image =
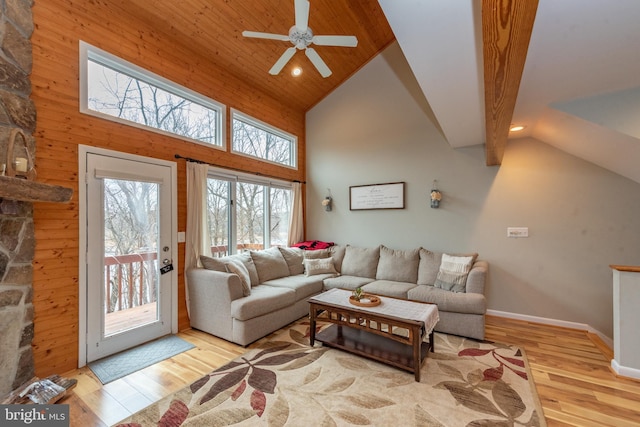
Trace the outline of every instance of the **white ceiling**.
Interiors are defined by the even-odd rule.
[[[640,0],[540,0],[512,121],[527,126],[517,137],[532,137],[640,183]],[[481,13],[482,2],[478,0],[378,0],[445,136],[453,148],[485,143]]]

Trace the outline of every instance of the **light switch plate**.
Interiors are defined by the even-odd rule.
[[[512,238],[525,238],[529,236],[529,232],[528,227],[508,227],[507,230],[507,237]]]
[[[186,240],[186,233],[184,232],[178,232],[178,243],[184,243]]]

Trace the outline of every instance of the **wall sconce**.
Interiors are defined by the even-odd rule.
[[[430,207],[433,208],[439,208],[440,202],[442,198],[442,193],[438,190],[437,185],[437,180],[434,180],[430,194]]]
[[[328,193],[322,201],[322,205],[324,206],[326,212],[327,211],[331,211],[332,209],[332,199],[330,191],[330,189],[326,189],[328,190]]]
[[[29,151],[27,138],[22,129],[14,128],[11,132],[6,151],[6,159],[7,163],[2,165],[2,175],[5,176],[35,180],[36,176],[35,168],[33,163],[33,159]]]

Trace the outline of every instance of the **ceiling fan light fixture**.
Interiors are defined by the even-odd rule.
[[[358,43],[356,36],[328,35],[315,36],[312,31],[308,26],[309,10],[310,5],[309,0],[294,0],[295,18],[295,23],[290,29],[288,35],[249,31],[243,31],[242,34],[245,37],[267,39],[285,41],[289,41],[293,46],[287,49],[276,62],[268,72],[272,75],[278,75],[297,50],[304,50],[305,54],[322,77],[326,78],[332,74],[331,70],[316,51],[309,45],[313,44],[323,46],[348,47],[356,47]],[[297,75],[292,70],[292,75],[296,76],[300,74],[301,70]]]
[[[294,67],[291,72],[291,75],[295,77],[297,77],[301,75],[302,73],[302,68],[300,67]]]

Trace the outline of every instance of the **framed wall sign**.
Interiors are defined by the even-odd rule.
[[[350,186],[350,210],[392,209],[404,209],[404,192],[405,182],[397,182],[393,183],[378,184],[355,186]]]

